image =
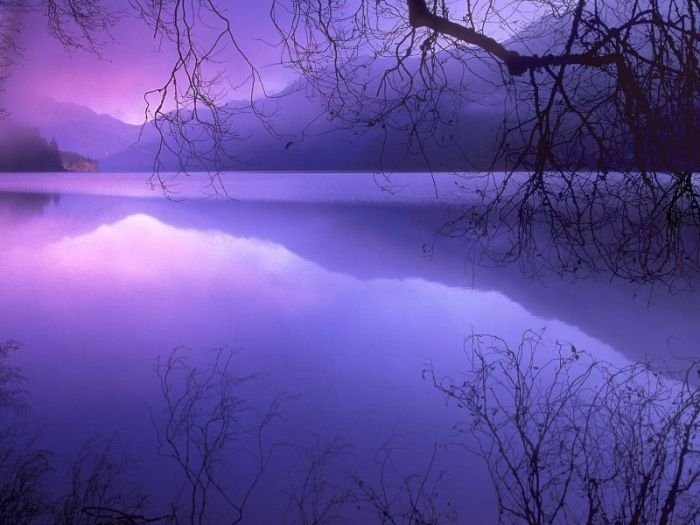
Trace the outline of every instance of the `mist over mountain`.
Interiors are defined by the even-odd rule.
[[[233,170],[424,171],[428,170],[443,171],[471,169],[488,169],[493,161],[499,128],[502,122],[503,108],[492,101],[493,87],[490,83],[495,72],[486,70],[470,80],[466,87],[461,80],[455,81],[456,91],[464,100],[457,105],[453,95],[437,102],[441,117],[435,120],[431,114],[420,125],[420,140],[405,131],[415,116],[400,108],[383,121],[372,119],[377,107],[353,107],[348,100],[347,113],[331,115],[327,100],[314,93],[305,79],[299,79],[278,95],[256,101],[256,113],[247,108],[247,102],[233,102],[221,108],[222,114],[231,116],[229,124],[235,136],[223,143],[223,154],[213,160],[209,154],[213,146],[211,138],[196,123],[187,127],[184,134],[203,154],[189,159],[161,146],[152,124],[146,124],[141,142],[102,159],[101,164],[103,171],[152,170],[154,158],[160,149],[159,165],[165,170],[206,170],[219,168]],[[381,70],[389,66],[378,61],[368,73],[368,84],[372,90]],[[450,71],[449,63],[445,74],[458,78],[464,74],[455,67]],[[173,140],[166,130],[164,141],[172,146]],[[398,100],[405,95],[397,92],[391,95]]]
[[[104,158],[127,149],[137,142],[141,127],[123,122],[109,115],[99,114],[84,106],[65,102],[59,102],[49,98],[40,98],[20,104],[16,104],[9,108],[13,119],[26,125],[37,128],[44,137],[55,139],[61,150],[75,152],[99,161]]]
[[[388,170],[415,171],[489,168],[503,109],[488,103],[487,99],[492,90],[481,80],[470,79],[473,89],[482,91],[474,96],[475,102],[458,108],[446,106],[445,113],[453,114],[453,118],[423,135],[424,143],[406,140],[404,116],[392,116],[393,121],[384,123],[367,121],[374,108],[359,108],[363,113],[352,123],[350,115],[329,115],[327,101],[314,93],[305,79],[298,79],[276,96],[256,101],[258,113],[251,112],[248,101],[230,103],[222,108],[223,113],[231,115],[229,124],[234,136],[223,144],[223,155],[211,160],[206,154],[187,159],[180,155],[177,148],[161,148],[160,137],[152,122],[139,126],[123,122],[109,115],[99,114],[84,106],[43,98],[12,105],[9,109],[14,119],[38,130],[48,140],[55,139],[60,150],[70,151],[97,160],[101,171],[152,171],[157,152],[162,170],[204,170],[220,168],[231,170],[288,170],[369,171]],[[212,148],[211,137],[201,136],[197,125],[191,125],[186,133],[198,142],[200,151],[207,151]],[[367,75],[376,79],[386,64],[377,61]],[[166,129],[165,138],[172,145],[173,138]],[[480,77],[492,76],[486,71],[478,73]],[[462,72],[455,70],[450,76],[458,77]],[[456,81],[459,90],[466,88]]]
[[[370,171],[384,170],[412,171],[464,169],[465,165],[486,169],[490,165],[494,148],[498,118],[496,114],[474,112],[466,116],[464,123],[435,136],[422,152],[416,144],[410,146],[400,132],[377,129],[331,129],[334,123],[325,121],[302,133],[270,134],[255,115],[237,115],[236,123],[250,132],[225,142],[227,157],[217,162],[210,161],[204,156],[183,164],[183,157],[164,149],[158,159],[163,169],[173,171],[184,167],[190,170],[203,170],[221,168],[229,170]],[[159,145],[157,139],[142,141],[101,161],[102,171],[138,171],[151,169]],[[305,101],[301,99],[299,105],[292,100],[279,113],[284,116],[273,119],[273,127],[282,127],[280,120],[303,122],[308,116],[295,114]]]
[[[199,111],[204,123],[192,122],[186,126],[182,136],[173,135],[171,128],[164,127],[162,138],[152,121],[140,126],[128,124],[108,115],[101,115],[85,107],[46,98],[12,109],[13,114],[27,124],[38,128],[45,137],[55,138],[61,150],[70,150],[97,160],[102,172],[152,171],[157,157],[159,169],[166,171],[248,170],[341,171],[473,171],[503,168],[503,158],[495,162],[505,112],[500,72],[492,63],[475,58],[465,62],[457,55],[441,62],[441,75],[448,89],[432,102],[432,114],[427,111],[420,114],[411,106],[419,92],[406,94],[394,87],[364,106],[354,99],[329,101],[318,94],[306,79],[297,79],[278,95],[256,100],[256,112],[251,111],[248,101],[232,102],[220,108],[231,132],[215,155],[210,154],[215,145],[206,128],[207,113]],[[392,65],[386,59],[372,62],[354,82],[366,84],[367,92],[376,93],[383,73]],[[416,72],[418,61],[407,61],[406,67]],[[392,111],[384,111],[388,100]]]
[[[407,94],[404,82],[381,84],[383,74],[395,64],[395,60],[360,58],[361,66],[351,65],[354,86],[364,85],[367,93],[382,95],[356,98],[336,93],[330,99],[321,97],[306,78],[298,78],[277,95],[256,100],[256,112],[249,109],[249,101],[231,102],[220,108],[231,134],[218,145],[207,132],[206,112],[200,111],[199,117],[205,122],[187,124],[181,136],[166,124],[161,134],[150,121],[142,126],[129,124],[79,105],[55,101],[47,98],[10,108],[14,118],[39,130],[44,137],[56,139],[61,150],[70,150],[97,160],[102,171],[150,171],[157,168],[165,171],[246,170],[346,171],[473,171],[508,168],[515,160],[497,156],[505,122],[518,131],[507,136],[509,151],[521,151],[528,138],[528,129],[517,127],[530,118],[527,105],[519,105],[517,115],[512,111],[517,101],[506,96],[501,70],[493,62],[473,56],[473,51],[455,49],[438,56],[439,69],[421,91],[418,58],[404,60],[402,74],[415,74],[416,83]],[[593,158],[597,149],[583,128],[564,167],[573,166],[577,169],[626,169],[632,153],[630,144],[621,143],[611,146],[604,159]],[[524,53],[543,54],[564,44],[556,40],[566,37],[564,20],[554,18],[540,20],[525,27],[507,43],[509,47]],[[677,145],[678,156],[688,157],[691,165],[700,164],[700,157],[691,137],[686,145]],[[603,84],[609,80],[604,74],[592,70],[585,84],[595,91],[596,82]],[[558,125],[561,130],[574,129],[581,124],[571,115],[563,115]],[[661,169],[668,167],[650,151],[648,164]],[[419,98],[425,94],[435,99],[426,104]],[[527,169],[529,158],[523,158],[518,166]],[[320,82],[332,82],[331,70]],[[572,146],[564,136],[562,148]],[[188,118],[183,111],[176,119]]]

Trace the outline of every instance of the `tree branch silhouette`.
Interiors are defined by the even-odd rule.
[[[208,523],[214,511],[220,519],[224,512],[229,523],[239,523],[243,518],[248,502],[270,461],[275,445],[266,442],[268,428],[278,416],[281,398],[276,398],[259,418],[246,400],[237,394],[237,389],[254,378],[234,376],[232,368],[233,353],[225,349],[215,351],[212,363],[200,369],[189,363],[185,356],[187,348],[177,348],[166,359],[157,361],[156,369],[165,406],[162,414],[151,413],[157,435],[160,455],[173,461],[182,477],[182,483],[173,504],[173,513],[178,521],[189,523]]]
[[[695,496],[700,482],[700,443],[696,434],[700,428],[700,395],[695,378],[699,365],[695,360],[679,373],[671,370],[658,371],[643,363],[618,366],[598,360],[571,344],[557,342],[553,352],[544,346],[543,332],[526,332],[519,346],[512,350],[505,341],[495,336],[473,334],[466,343],[467,369],[462,377],[439,377],[432,367],[427,372],[436,387],[468,413],[468,420],[460,428],[465,445],[482,457],[489,470],[497,500],[500,522],[547,523],[691,523],[700,515],[700,506]]]

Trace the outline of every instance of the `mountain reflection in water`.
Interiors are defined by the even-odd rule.
[[[26,375],[32,420],[41,427],[39,442],[67,462],[87,437],[117,435],[135,461],[136,477],[165,509],[171,468],[158,458],[149,407],[157,412],[161,402],[153,363],[176,347],[187,346],[193,363],[205,363],[215,348],[232,348],[236,373],[262,375],[241,388],[254,406],[263,406],[280,394],[287,395],[269,439],[285,443],[254,493],[250,513],[260,524],[285,511],[288,476],[295,466],[292,448],[338,437],[352,444],[353,466],[361,473],[376,472],[376,451],[394,435],[400,467],[407,473],[424,471],[436,442],[447,442],[461,413],[420,377],[427,361],[443,371],[461,370],[464,338],[472,332],[495,334],[516,345],[525,330],[545,328],[546,341],[567,341],[599,358],[619,363],[639,358],[664,359],[696,356],[695,343],[700,340],[700,299],[696,293],[672,294],[663,289],[649,290],[606,278],[565,283],[553,276],[526,280],[515,267],[485,268],[467,265],[465,239],[446,239],[434,233],[454,214],[454,202],[396,198],[396,202],[327,201],[185,200],[177,203],[166,199],[69,193],[56,197],[34,193],[0,193],[0,218],[4,244],[0,254],[3,300],[0,304],[0,339],[19,339],[24,347],[11,360]],[[478,460],[457,447],[439,452],[435,470],[446,470],[442,497],[456,505],[461,519],[494,522],[495,502],[485,469]]]

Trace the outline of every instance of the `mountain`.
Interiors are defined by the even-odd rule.
[[[189,159],[160,147],[159,138],[151,126],[145,126],[143,140],[122,151],[106,157],[100,163],[103,171],[150,170],[157,151],[161,151],[159,162],[163,170],[175,171],[185,168],[192,171],[214,169],[240,170],[417,171],[433,170],[437,171],[489,169],[493,159],[499,128],[502,123],[503,107],[496,104],[493,98],[493,87],[489,82],[494,73],[477,63],[469,67],[485,69],[469,80],[470,86],[463,85],[463,80],[455,80],[456,92],[436,102],[442,118],[427,114],[421,125],[421,144],[411,134],[415,116],[403,111],[392,113],[385,121],[373,120],[373,112],[382,110],[377,107],[345,108],[346,113],[329,117],[327,101],[313,94],[305,79],[298,79],[277,96],[256,101],[258,114],[249,110],[244,102],[234,102],[222,107],[222,112],[231,116],[230,124],[237,136],[223,143],[223,154],[213,160],[209,157],[214,144],[203,125],[193,125],[185,132],[200,155]],[[380,71],[389,65],[376,61],[371,72],[367,72],[369,90],[373,90]],[[459,79],[465,74],[452,64],[454,70],[447,73]],[[403,94],[396,92],[388,95],[400,100]]]
[[[55,139],[62,150],[74,151],[98,160],[102,171],[152,171],[158,155],[158,168],[165,171],[242,170],[395,171],[474,171],[504,168],[506,162],[520,161],[523,168],[535,163],[537,150],[527,146],[534,109],[525,103],[513,110],[518,100],[506,93],[501,72],[492,60],[481,60],[470,51],[456,49],[436,55],[435,79],[421,91],[420,60],[414,57],[402,62],[401,81],[382,83],[383,74],[394,66],[395,59],[357,59],[361,66],[351,68],[350,84],[369,93],[382,93],[382,98],[372,102],[362,96],[325,99],[315,94],[311,84],[302,78],[291,83],[278,95],[256,101],[257,113],[250,110],[247,102],[231,102],[220,109],[232,117],[228,123],[233,135],[218,145],[208,134],[208,123],[189,125],[183,140],[166,130],[163,144],[152,122],[138,127],[78,105],[45,99],[11,110],[16,117],[36,128],[46,137]],[[595,155],[601,149],[585,132],[574,113],[560,114],[554,110],[560,146],[551,150],[569,166],[624,170],[632,153],[621,139],[605,152],[605,158]],[[567,39],[566,20],[550,17],[522,29],[507,45],[524,53],[546,54],[552,46],[564,45],[554,37]],[[604,73],[593,71],[584,78],[583,90],[605,88],[610,79]],[[504,128],[511,128],[502,152],[511,156],[493,164]],[[691,149],[698,156],[691,137],[679,142],[678,150]],[[653,149],[649,148],[649,166],[662,166]],[[410,93],[406,86],[408,73],[415,77]],[[518,157],[522,150],[529,150],[533,155]],[[177,120],[188,118],[184,111]]]
[[[231,102],[221,109],[231,115],[231,128],[237,136],[223,143],[223,154],[214,159],[208,157],[213,145],[204,125],[193,125],[187,132],[200,154],[187,158],[160,147],[159,135],[151,122],[143,126],[130,125],[108,115],[101,115],[83,106],[44,98],[11,110],[15,118],[39,130],[43,136],[55,139],[61,150],[73,151],[99,161],[101,171],[152,171],[158,150],[163,151],[159,158],[160,168],[167,171],[224,169],[233,170],[407,171],[485,169],[491,167],[499,127],[502,123],[503,107],[496,104],[491,83],[496,73],[477,60],[469,66],[473,74],[466,77],[459,59],[444,63],[445,72],[456,88],[455,94],[437,101],[439,112],[450,117],[439,120],[427,115],[421,131],[422,143],[418,143],[410,132],[413,116],[405,112],[392,113],[385,121],[372,121],[377,107],[346,108],[344,113],[329,117],[327,101],[315,95],[305,79],[298,79],[277,96],[256,101],[259,111],[266,115],[263,120],[249,109],[247,102]],[[380,74],[389,64],[375,60],[366,72],[368,90],[375,91]],[[398,100],[404,95],[397,91],[388,95]]]
[[[63,170],[71,172],[96,172],[100,171],[98,163],[94,160],[73,152],[63,151],[59,151],[59,154]]]
[[[60,149],[78,153],[99,161],[108,156],[127,149],[137,142],[141,127],[125,123],[111,116],[97,113],[87,107],[75,104],[57,101],[47,98],[41,98],[30,103],[11,107],[12,118],[36,129],[45,137],[55,139]]]

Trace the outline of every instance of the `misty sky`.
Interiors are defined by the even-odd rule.
[[[0,104],[10,109],[17,104],[25,104],[28,96],[47,96],[54,99],[86,105],[99,113],[107,113],[128,122],[143,123],[145,105],[143,98],[146,91],[160,87],[166,77],[175,55],[169,42],[160,42],[143,20],[139,19],[123,0],[104,0],[104,4],[115,10],[124,10],[121,18],[102,39],[101,57],[82,50],[67,50],[48,33],[46,14],[42,12],[15,14],[20,30],[19,34],[12,32],[12,37],[22,50],[9,72],[4,99]],[[272,45],[280,40],[270,19],[271,0],[253,2],[219,2],[217,6],[224,6],[241,49],[260,70],[268,93],[280,92],[297,74],[279,65],[281,49]],[[527,3],[512,7],[510,3],[502,6],[499,15],[505,17],[484,23],[483,30],[498,39],[504,39],[527,20],[537,17],[537,7]],[[238,85],[244,80],[248,72],[244,63],[229,44],[215,59],[221,62],[216,66],[231,85]],[[250,85],[236,90],[226,86],[230,98],[248,98]],[[453,18],[459,18],[459,13],[464,10],[464,4],[460,1],[450,3]],[[196,30],[206,31],[205,24],[199,23]],[[5,8],[0,15],[7,17],[9,8]],[[493,14],[486,14],[484,19],[489,21]]]
[[[107,113],[124,120],[135,123],[142,123],[144,112],[143,95],[147,90],[157,88],[166,76],[173,54],[167,42],[161,44],[142,20],[126,15],[112,28],[112,36],[104,35],[101,58],[84,50],[66,50],[48,32],[46,18],[42,13],[20,15],[21,31],[15,40],[22,50],[10,72],[6,86],[5,105],[10,108],[15,104],[24,103],[27,95],[47,96],[56,99],[85,105],[100,113]],[[239,42],[251,59],[259,66],[266,82],[266,88],[273,92],[283,88],[293,76],[292,72],[271,65],[279,62],[279,50],[270,44],[275,38],[269,18],[269,2],[231,2],[228,13]],[[233,85],[243,80],[246,71],[239,60],[233,59],[233,52],[217,58],[222,60],[221,67]],[[123,7],[125,1],[109,0],[114,7]]]

